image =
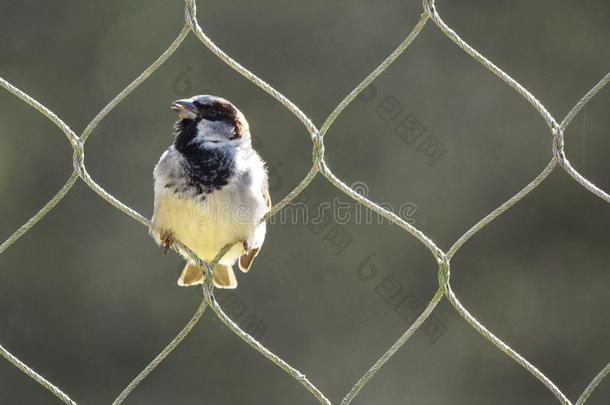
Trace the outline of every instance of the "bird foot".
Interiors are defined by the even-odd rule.
[[[162,247],[164,255],[165,254],[167,254],[172,247],[175,241],[175,237],[171,231],[170,231],[165,230],[160,232],[160,246]]]

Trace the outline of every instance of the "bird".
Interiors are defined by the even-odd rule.
[[[199,95],[174,101],[169,108],[179,115],[173,129],[174,137],[173,142],[161,156],[153,171],[154,187],[154,206],[150,229],[151,236],[166,253],[179,240],[205,262],[210,262],[225,245],[236,242],[212,270],[214,286],[218,288],[237,288],[237,282],[233,267],[236,263],[244,273],[250,269],[263,244],[266,233],[266,223],[262,220],[271,207],[267,169],[264,161],[252,146],[249,124],[241,111],[226,99],[211,95]],[[192,286],[204,283],[205,271],[183,252],[186,263],[177,281],[179,286]]]

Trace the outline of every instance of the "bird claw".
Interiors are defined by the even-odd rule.
[[[162,247],[164,255],[165,254],[167,254],[172,247],[175,241],[175,239],[173,233],[169,231],[162,231],[160,234],[160,246]]]

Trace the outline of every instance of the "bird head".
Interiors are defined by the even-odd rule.
[[[175,100],[170,108],[180,116],[175,126],[176,138],[175,143],[179,143],[184,146],[191,145],[197,145],[208,148],[235,146],[250,144],[250,136],[248,123],[243,114],[228,100],[212,95],[200,95],[185,99]]]

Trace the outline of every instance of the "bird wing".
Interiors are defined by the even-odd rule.
[[[260,250],[261,246],[255,248],[251,248],[243,253],[239,259],[238,264],[239,268],[243,273],[248,272],[251,266],[254,259],[258,254]],[[262,194],[265,205],[268,211],[272,205],[267,182],[265,182],[262,188]]]

